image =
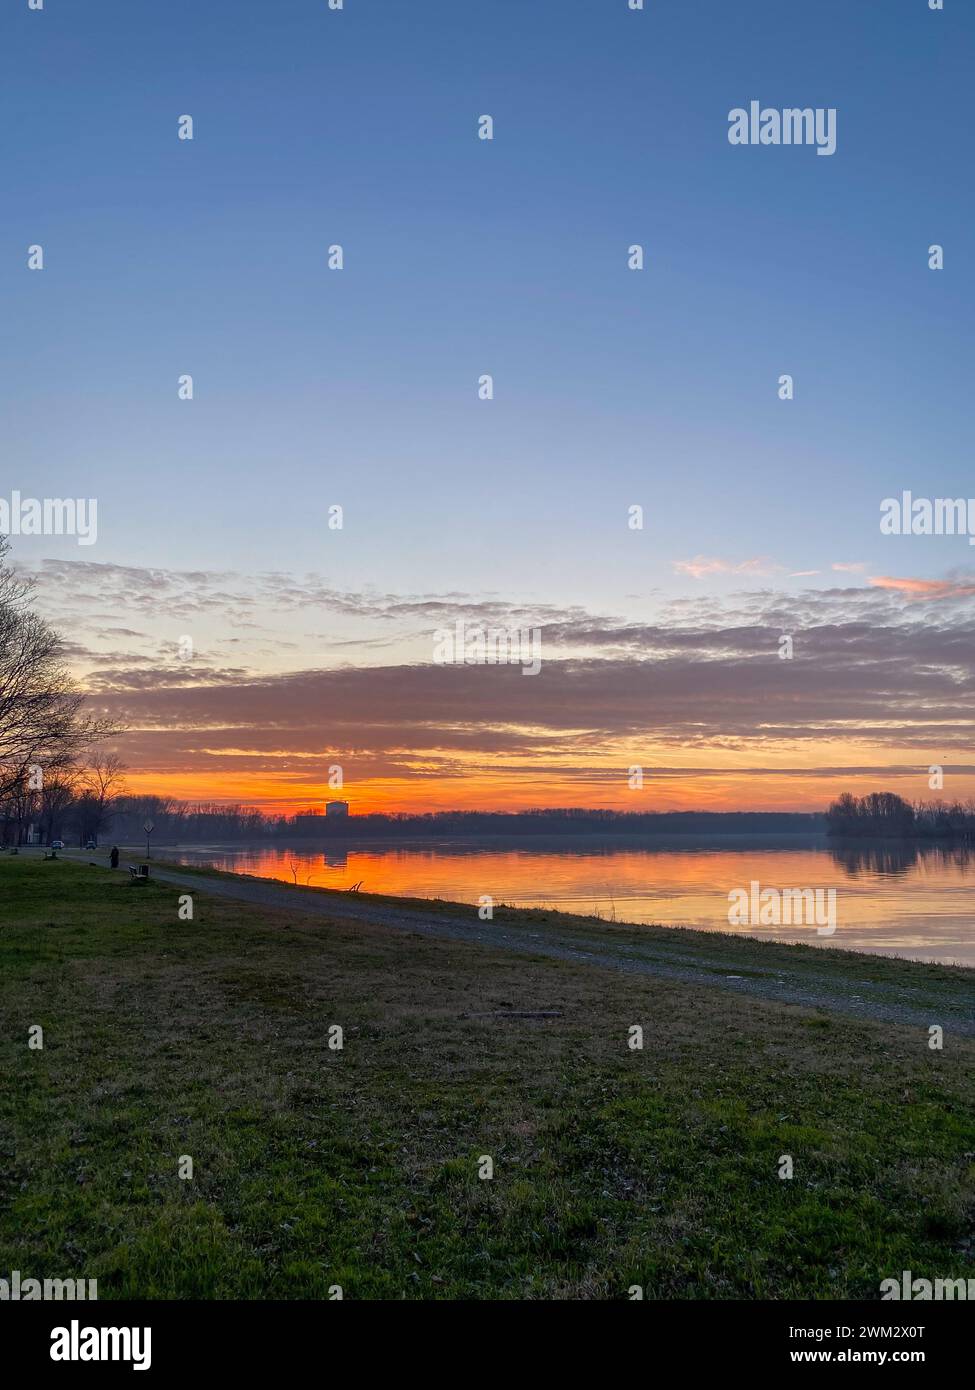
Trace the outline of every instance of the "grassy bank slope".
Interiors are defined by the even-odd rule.
[[[100,1297],[325,1297],[335,1283],[351,1298],[620,1298],[636,1283],[651,1297],[876,1297],[880,1279],[910,1268],[916,1276],[973,1277],[975,1042],[947,1034],[943,1053],[928,1050],[926,1033],[728,995],[720,991],[348,923],[324,923],[196,894],[194,922],[179,922],[175,889],[80,865],[0,857],[0,1274],[98,1278]],[[643,1025],[644,1050],[627,1048],[629,1025]],[[28,1050],[28,1028],[43,1025],[44,1050]],[[328,1026],[344,1028],[344,1050],[329,1050]],[[478,1156],[493,1157],[495,1178],[478,1179]],[[193,1181],[178,1179],[179,1156],[193,1156]],[[795,1177],[778,1178],[781,1154],[793,1156]],[[928,967],[904,965],[924,988]],[[559,1018],[510,1017],[552,1010]]]

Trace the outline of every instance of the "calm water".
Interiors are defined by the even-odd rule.
[[[690,842],[579,837],[569,845],[562,839],[384,843],[350,842],[341,848],[213,847],[163,851],[183,861],[319,887],[343,889],[361,881],[363,891],[475,903],[484,894],[498,903],[548,907],[615,920],[728,931],[728,891],[746,889],[754,879],[761,887],[835,889],[837,930],[830,938],[818,936],[815,927],[736,928],[760,937],[975,966],[974,848],[859,844],[840,849],[819,838],[797,836],[762,839],[739,837]]]

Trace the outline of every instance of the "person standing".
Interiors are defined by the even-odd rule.
[[[110,863],[112,869],[117,869],[119,862],[119,850],[117,846],[114,845],[110,853]]]

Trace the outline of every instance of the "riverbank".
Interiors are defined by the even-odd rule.
[[[325,1297],[335,1284],[350,1298],[624,1298],[635,1283],[651,1298],[878,1298],[879,1281],[909,1268],[919,1277],[971,1277],[975,1168],[975,1040],[963,1034],[975,981],[972,971],[688,932],[627,928],[550,913],[497,912],[495,939],[460,938],[444,928],[477,915],[455,904],[408,902],[273,886],[275,905],[219,894],[230,875],[194,873],[192,887],[25,855],[0,857],[0,1270],[98,1279],[100,1297]],[[830,987],[830,1008],[769,995],[769,981],[811,990],[812,975]],[[945,1026],[944,1050],[929,1049],[928,1024]],[[44,1050],[28,1049],[28,1029],[44,1026]],[[179,897],[191,893],[194,919],[179,920]],[[849,1011],[866,1000],[896,1018]],[[643,1028],[642,1051],[628,1047],[632,1026]],[[193,1179],[178,1177],[182,1156],[193,1157]],[[793,1178],[780,1178],[783,1155],[792,1157]],[[300,894],[316,898],[318,912],[301,909]]]
[[[695,841],[678,845],[588,842],[583,836],[578,843],[555,845],[539,842],[475,843],[452,840],[425,846],[350,846],[323,852],[320,846],[259,847],[221,846],[153,849],[154,856],[175,859],[191,869],[203,866],[303,886],[343,890],[358,884],[375,895],[475,904],[487,893],[497,902],[613,921],[695,928],[727,935],[730,908],[745,892],[751,905],[753,886],[810,889],[813,910],[818,889],[837,931],[820,935],[802,923],[743,924],[736,930],[762,939],[894,956],[975,968],[975,938],[971,925],[971,888],[975,856],[972,850],[897,850],[865,843],[842,850],[807,840]]]

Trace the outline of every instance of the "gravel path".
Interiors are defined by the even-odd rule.
[[[947,1031],[975,1037],[975,972],[944,979],[928,977],[920,964],[903,983],[856,979],[857,970],[817,969],[806,957],[792,969],[776,963],[757,964],[753,953],[744,964],[735,949],[716,938],[706,956],[681,949],[680,941],[614,939],[611,931],[590,938],[579,934],[588,925],[583,918],[569,935],[554,924],[506,925],[503,920],[481,921],[473,905],[467,913],[431,912],[420,901],[414,909],[343,894],[330,894],[274,882],[235,877],[211,878],[153,863],[153,879],[201,893],[319,918],[345,920],[580,964],[713,987],[781,1003],[814,1007],[872,1020],[926,1028],[940,1023]],[[84,852],[64,856],[86,863]]]

